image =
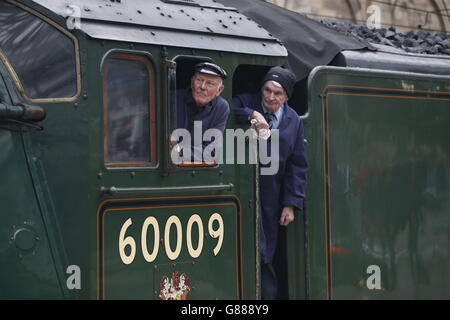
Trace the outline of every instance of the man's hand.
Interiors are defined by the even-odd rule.
[[[259,130],[264,129],[268,129],[269,127],[269,126],[264,116],[260,113],[256,111],[255,111],[251,114],[250,119],[254,119],[258,121],[257,122],[255,125],[256,129]]]
[[[293,206],[285,206],[282,211],[280,220],[279,222],[281,226],[286,226],[293,221],[294,221],[295,217],[294,214],[294,210]]]

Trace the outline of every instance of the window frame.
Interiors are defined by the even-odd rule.
[[[19,93],[26,101],[34,103],[59,102],[74,102],[81,96],[81,73],[80,52],[78,39],[66,29],[42,14],[14,0],[5,0],[5,2],[17,7],[35,16],[46,23],[47,23],[72,41],[74,45],[74,50],[76,81],[76,88],[75,95],[71,97],[47,98],[32,98],[27,96],[21,80],[11,63],[4,52],[0,49],[0,59],[4,64],[6,68],[11,75],[13,81]]]
[[[193,161],[189,162],[182,162],[178,164],[172,163],[170,159],[171,164],[172,168],[175,168],[179,170],[206,169],[216,169],[220,167],[220,164],[215,162],[197,162]],[[204,61],[214,63],[216,63],[214,59],[208,56],[192,55],[180,54],[175,56],[172,60],[177,64],[176,75],[178,81],[178,65],[185,63],[184,61],[190,62],[188,61],[194,62],[193,65]],[[176,96],[176,91],[180,89],[177,82],[175,93],[168,93],[171,94],[175,94]],[[169,151],[169,160],[170,158],[170,149]],[[169,136],[172,133],[168,132]],[[225,138],[223,142],[225,145]],[[192,74],[190,77],[194,76]],[[223,148],[225,147],[223,144]]]
[[[144,168],[158,167],[157,136],[156,109],[156,99],[155,95],[156,91],[156,82],[155,69],[151,61],[148,56],[138,52],[126,52],[118,50],[112,50],[107,53],[102,60],[101,64],[102,76],[102,88],[103,108],[103,163],[106,168]],[[134,161],[124,162],[107,162],[109,155],[109,133],[108,129],[109,111],[109,99],[107,90],[108,68],[108,59],[115,59],[119,60],[138,61],[143,63],[147,70],[148,82],[148,86],[149,136],[149,162],[138,162]]]

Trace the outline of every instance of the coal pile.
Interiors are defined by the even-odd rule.
[[[402,49],[406,52],[424,54],[431,54],[450,55],[450,36],[442,32],[438,32],[434,34],[420,28],[417,32],[413,31],[398,33],[394,25],[387,29],[385,28],[370,28],[365,25],[356,25],[346,22],[331,20],[321,20],[321,22],[330,28],[345,34],[353,36],[363,41],[367,41],[371,43],[380,44]]]

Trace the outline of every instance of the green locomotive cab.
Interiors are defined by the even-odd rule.
[[[184,1],[49,1],[45,0],[0,2],[1,84],[2,102],[12,106],[22,103],[42,107],[47,115],[44,121],[21,120],[19,124],[10,117],[0,117],[3,154],[1,162],[2,231],[3,247],[0,251],[3,269],[0,282],[1,298],[163,299],[253,299],[258,297],[258,267],[257,258],[255,165],[203,164],[174,165],[170,157],[170,135],[174,128],[176,91],[187,86],[195,64],[202,61],[215,61],[229,73],[222,96],[229,101],[240,84],[234,73],[245,67],[262,72],[272,65],[282,64],[287,54],[286,49],[266,31],[233,9],[210,1],[194,5]],[[229,116],[227,128],[235,128],[234,118]],[[258,82],[258,78],[246,75],[245,81]]]

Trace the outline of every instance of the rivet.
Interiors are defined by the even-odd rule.
[[[142,14],[142,11],[141,10],[137,10],[138,13],[141,14]]]

